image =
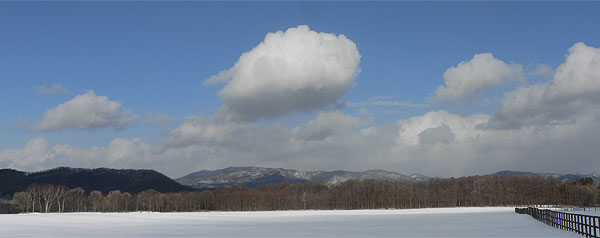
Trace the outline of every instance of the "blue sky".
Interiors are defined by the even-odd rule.
[[[397,157],[409,157],[413,154],[385,154],[378,163],[366,164],[364,156],[344,162],[337,153],[347,147],[361,147],[356,144],[320,144],[334,152],[304,144],[296,151],[278,151],[261,161],[260,151],[246,159],[232,148],[195,139],[176,150],[195,150],[196,155],[188,151],[165,152],[165,138],[186,124],[185,117],[198,116],[213,124],[225,103],[219,94],[224,85],[204,86],[206,79],[232,67],[243,53],[250,51],[264,40],[267,33],[307,25],[312,31],[345,36],[355,44],[360,56],[360,71],[352,80],[353,86],[332,103],[346,103],[340,110],[344,115],[360,119],[360,126],[352,127],[351,134],[370,128],[381,129],[436,110],[463,117],[479,114],[494,115],[504,106],[503,96],[519,87],[552,82],[552,72],[565,61],[568,50],[580,41],[592,48],[600,46],[599,16],[600,4],[593,2],[423,2],[121,2],[2,2],[0,6],[0,108],[0,149],[6,158],[0,157],[0,165],[32,170],[55,166],[60,160],[70,166],[144,166],[174,175],[181,175],[194,169],[244,165],[292,167],[299,169],[344,169],[359,170],[385,167],[406,173],[421,172],[444,176],[470,174],[503,169],[517,169],[515,158],[545,156],[533,147],[521,148],[532,152],[516,155],[498,155],[501,166],[483,161],[476,167],[443,172],[437,157],[430,155],[416,162],[411,159],[395,161]],[[436,100],[436,90],[445,83],[444,72],[482,53],[492,53],[493,57],[509,65],[513,63],[522,67],[522,79],[484,88],[466,100]],[[104,125],[91,128],[62,127],[43,131],[40,126],[45,112],[89,91],[121,104],[120,110],[136,117],[117,127]],[[108,144],[118,138],[139,139],[156,159],[146,163],[130,162],[141,155],[128,155],[122,164],[106,162],[101,154],[84,162],[52,158],[58,144],[86,150],[97,147],[108,150]],[[234,132],[226,137],[243,138],[245,133],[252,135],[264,133],[280,126],[289,134],[316,119],[319,113],[336,111],[331,104],[321,107],[293,109],[274,117],[264,117],[243,123],[256,128],[243,132]],[[38,155],[45,159],[32,164],[22,164],[28,141],[41,137],[50,150]],[[410,106],[355,106],[372,98],[418,105]],[[557,159],[542,169],[563,172],[596,172],[557,167],[565,161]],[[35,87],[59,85],[69,92],[46,95]],[[255,141],[255,146],[264,148],[278,137],[269,134],[262,141]],[[541,75],[531,73],[541,64],[551,72]],[[460,157],[457,148],[437,148],[420,149],[450,151]],[[461,134],[448,122],[454,139]],[[147,123],[159,117],[166,119],[164,123]],[[547,132],[559,138],[571,138],[556,132]],[[308,157],[298,156],[303,150],[312,151]],[[218,151],[204,159],[205,150]],[[586,107],[597,108],[596,100]],[[19,123],[19,118],[27,118],[27,123]],[[580,161],[597,159],[583,156]],[[526,168],[535,169],[533,160]],[[180,163],[181,168],[167,162]],[[598,151],[592,150],[588,154],[593,155]],[[592,82],[599,81],[592,75]]]

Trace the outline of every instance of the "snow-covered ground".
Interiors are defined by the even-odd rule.
[[[545,209],[562,212],[577,214],[581,214],[595,216],[599,216],[600,218],[600,207],[586,207],[585,209],[581,207],[539,207],[539,209]]]
[[[572,210],[564,211],[563,212],[573,213],[578,214],[582,214],[596,216],[600,216],[600,209],[596,208],[586,208],[585,210],[582,208],[573,208]]]
[[[0,237],[7,237],[317,237],[398,237],[407,236],[432,237],[576,237],[576,234],[551,227],[535,220],[529,216],[516,214],[513,208],[492,207],[490,208],[451,208],[395,210],[319,211],[234,212],[161,213],[84,213],[0,215]]]

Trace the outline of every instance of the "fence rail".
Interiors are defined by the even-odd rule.
[[[525,208],[515,208],[515,212],[519,214],[528,214],[537,220],[553,227],[578,233],[587,237],[599,237],[600,233],[600,217],[580,214],[567,213],[545,209],[541,209],[530,207]]]

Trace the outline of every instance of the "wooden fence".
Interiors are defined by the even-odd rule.
[[[515,212],[519,214],[527,214],[540,221],[557,228],[574,232],[587,237],[599,237],[600,233],[600,217],[587,215],[567,213],[558,211],[529,207],[527,208],[515,208]]]

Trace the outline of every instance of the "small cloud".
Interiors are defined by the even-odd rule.
[[[546,64],[537,64],[529,71],[527,73],[528,76],[538,76],[546,78],[551,78],[554,73],[554,69],[550,66]]]
[[[13,125],[17,128],[30,130],[35,128],[35,126],[31,124],[30,119],[26,117],[20,116],[13,122]]]
[[[335,111],[333,112],[321,112],[318,114],[316,119],[309,121],[307,125],[299,129],[298,132],[299,137],[306,140],[320,141],[338,134],[346,133],[354,129],[359,127],[361,123],[360,119],[347,115],[340,111]]]
[[[480,92],[487,89],[500,86],[509,80],[524,81],[523,65],[514,63],[507,63],[494,57],[492,53],[483,53],[481,54],[475,54],[471,60],[461,62],[456,66],[451,67],[446,70],[443,76],[445,84],[438,87],[436,93],[436,99],[440,101],[451,100],[465,101],[474,97]]]
[[[39,85],[35,86],[35,92],[39,95],[49,96],[50,95],[64,94],[65,95],[69,94],[69,92],[63,85],[59,84],[53,84],[49,87],[48,87],[45,85]]]
[[[221,71],[218,75],[213,75],[207,79],[205,80],[203,84],[206,86],[214,86],[227,83],[229,82],[231,77],[232,77],[232,71],[228,70],[223,70],[225,71]]]
[[[171,123],[176,119],[165,115],[157,115],[153,112],[147,112],[144,117],[143,122],[147,124],[158,126],[166,125]]]
[[[116,101],[111,101],[107,96],[98,96],[91,90],[86,93],[77,96],[71,100],[66,102],[46,111],[44,117],[38,125],[36,129],[42,131],[58,131],[68,129],[99,129],[108,127],[112,127],[116,129],[120,129],[125,128],[127,124],[139,118],[138,114],[132,114],[129,112],[121,109],[121,103]]]
[[[369,111],[370,110],[366,107],[361,107],[359,111],[359,114],[361,122],[365,125],[373,124],[375,121],[375,117],[373,113]]]
[[[395,107],[429,107],[431,106],[427,104],[423,104],[413,103],[409,101],[396,101],[392,100],[392,96],[375,96],[377,97],[370,98],[365,101],[357,102],[348,102],[346,105],[350,107],[359,107],[372,106]]]
[[[181,148],[193,145],[206,144],[214,144],[225,143],[235,138],[234,135],[239,132],[247,129],[251,125],[243,123],[235,123],[219,121],[212,121],[212,120],[196,116],[188,116],[180,126],[170,131],[163,137],[162,142],[163,147]]]

